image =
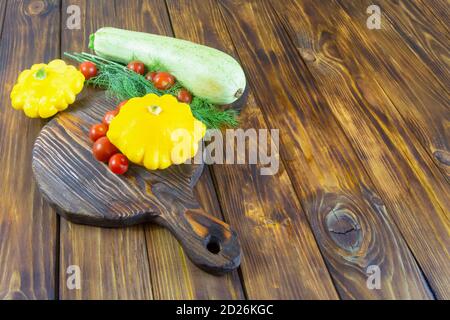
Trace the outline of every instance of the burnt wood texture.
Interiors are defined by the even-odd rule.
[[[65,219],[60,219],[59,250],[59,279],[58,293],[59,299],[154,299],[152,288],[149,259],[144,228],[142,225],[125,228],[97,228],[73,223]],[[115,6],[108,0],[89,1],[83,0],[63,0],[61,24],[61,52],[75,52],[88,51],[89,35],[100,27],[106,25],[114,26],[119,23],[123,16],[117,17],[115,13]],[[79,266],[82,276],[80,280],[81,290],[75,290],[68,288],[66,282],[68,278],[67,269],[74,265]],[[82,28],[70,30],[66,26],[66,22],[72,12],[67,13],[67,8],[71,5],[78,5],[81,11],[80,15]]]
[[[261,176],[259,172],[261,165],[218,165],[212,167],[218,194],[224,209],[225,219],[237,228],[244,253],[241,269],[248,299],[288,298],[307,299],[336,299],[337,295],[306,219],[283,164],[280,164],[279,174],[272,176]],[[171,1],[167,2],[175,35],[180,38],[215,47],[237,57],[220,10],[215,1]],[[252,128],[269,128],[255,99],[255,94],[250,90],[248,98],[240,117],[241,127],[245,129]],[[196,17],[204,17],[200,23]],[[230,192],[230,190],[241,190],[238,192]]]
[[[449,73],[448,0],[349,1],[276,0],[9,0],[0,2],[0,57],[3,104],[0,109],[0,159],[4,169],[0,179],[0,298],[35,299],[439,299],[450,299],[449,100]],[[241,128],[280,129],[279,172],[272,176],[260,176],[261,165],[215,165],[202,167],[194,166],[173,167],[167,171],[150,172],[133,165],[126,177],[117,177],[92,157],[86,130],[118,102],[105,98],[101,92],[89,89],[81,94],[77,103],[51,121],[30,119],[10,107],[9,94],[19,72],[32,64],[61,57],[64,51],[87,51],[89,35],[104,25],[171,36],[219,48],[237,58],[247,74],[248,97],[242,100]],[[209,269],[225,271],[227,262],[237,262],[237,243],[228,224],[237,229],[243,257],[239,269],[218,277],[199,269],[188,257]],[[377,4],[381,10],[381,30],[371,30],[366,27],[368,5]],[[77,224],[58,217],[49,202],[58,204],[56,212],[80,222],[115,226],[147,221],[159,222],[120,228],[103,228]],[[66,284],[68,266],[77,265],[81,268],[81,289],[72,291]],[[68,5],[77,5],[81,10],[81,29],[67,29]],[[208,240],[228,240],[230,254],[213,255],[207,248]],[[380,288],[372,289],[367,283],[372,265],[380,269]],[[39,191],[33,177],[32,166],[38,178]],[[168,228],[182,240],[180,245]],[[32,148],[35,142],[33,166]]]
[[[62,218],[60,230],[61,251],[60,282],[60,299],[204,299],[208,298],[221,299],[243,299],[243,292],[237,271],[218,277],[203,272],[188,259],[178,243],[168,230],[155,224],[150,224],[128,228],[105,229],[73,224]],[[78,5],[82,11],[81,15],[83,28],[79,30],[66,30],[62,34],[62,51],[87,51],[89,35],[102,26],[112,26],[153,33],[171,35],[170,23],[164,1],[134,1],[130,2],[105,0],[93,1],[80,0],[72,1],[64,0],[63,7],[73,4]],[[204,209],[217,218],[222,219],[220,206],[212,186],[209,171],[206,167],[194,190],[197,198]],[[67,278],[66,268],[74,264],[79,265],[83,273],[81,290],[68,290],[65,282]],[[67,15],[61,20],[64,28]]]
[[[59,56],[60,26],[54,21],[59,21],[60,13],[60,2],[56,1],[1,1],[0,8],[2,32],[0,51],[1,86],[0,91],[2,103],[0,110],[0,160],[4,170],[0,177],[0,299],[54,299],[56,290],[55,275],[57,264],[57,220],[53,209],[44,201],[32,179],[31,157],[34,140],[44,124],[44,121],[30,119],[11,108],[9,100],[10,92],[20,71],[29,67],[33,64],[51,60]]]
[[[280,152],[314,232],[340,295],[347,298],[432,298],[431,294],[418,265],[393,220],[391,210],[384,202],[349,141],[333,114],[318,85],[311,77],[285,30],[278,22],[278,18],[269,1],[221,1],[222,9],[242,62],[249,74],[250,84],[260,100],[260,108],[264,110],[271,125],[280,129]],[[377,264],[383,273],[381,290],[372,290],[364,284],[367,267]],[[256,75],[263,73],[268,74],[278,74],[269,80]]]
[[[415,256],[419,261],[430,282],[435,283],[436,293],[444,297],[449,284],[445,281],[450,275],[444,277],[440,276],[450,270],[441,266],[448,264],[448,236],[450,204],[449,200],[450,186],[414,133],[410,125],[406,125],[395,106],[377,82],[370,79],[371,75],[364,66],[365,57],[358,50],[372,50],[370,45],[355,37],[349,38],[349,34],[355,35],[361,30],[337,4],[331,2],[326,8],[319,6],[313,1],[288,1],[273,3],[304,61],[320,88],[333,113],[351,142],[383,199],[387,201],[387,207]],[[430,246],[436,249],[429,253]]]

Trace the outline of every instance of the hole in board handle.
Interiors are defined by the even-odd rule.
[[[219,240],[215,237],[210,237],[206,245],[206,247],[210,253],[217,254],[220,252],[221,248]]]

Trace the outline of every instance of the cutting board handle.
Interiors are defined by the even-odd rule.
[[[237,234],[229,225],[218,219],[206,214],[200,207],[196,201],[190,201],[190,204],[195,204],[195,208],[187,208],[179,202],[173,203],[170,209],[158,216],[156,222],[166,227],[171,231],[181,244],[190,260],[199,267],[210,273],[221,274],[232,271],[238,267],[240,263],[241,250]]]

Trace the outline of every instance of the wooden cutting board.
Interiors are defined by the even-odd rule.
[[[115,108],[114,100],[106,98],[104,92],[90,90],[66,111],[58,115],[43,128],[36,140],[33,151],[32,164],[33,172],[39,188],[46,199],[56,207],[59,214],[76,223],[107,227],[123,227],[140,223],[155,222],[169,229],[179,241],[190,259],[199,267],[211,273],[223,273],[236,269],[240,263],[241,251],[236,232],[227,224],[205,213],[193,195],[193,189],[203,170],[203,165],[174,165],[164,170],[150,171],[140,166],[132,165],[124,176],[112,174],[107,165],[96,160],[92,154],[92,143],[89,139],[89,130],[92,124],[100,123],[104,113]]]

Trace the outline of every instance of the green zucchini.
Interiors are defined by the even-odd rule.
[[[203,98],[212,103],[221,105],[233,103],[245,92],[246,78],[241,66],[233,57],[219,50],[180,39],[120,29],[106,27],[98,30],[95,34],[91,35],[90,46],[98,56],[126,64],[133,60],[140,60],[148,67],[161,64],[166,70],[176,77],[178,81],[195,95]]]

